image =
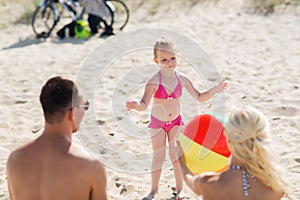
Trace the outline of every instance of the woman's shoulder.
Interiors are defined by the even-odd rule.
[[[220,173],[212,172],[203,172],[205,173],[201,173],[199,176],[199,181],[204,184],[209,182],[210,183],[216,182],[219,181],[221,175]]]
[[[239,187],[234,184],[235,181],[229,179],[231,178],[225,173],[220,173],[210,172],[208,173],[204,173],[200,175],[199,174],[198,186],[202,191],[203,197],[208,197],[215,199],[223,199],[225,200],[232,199],[230,200],[237,199],[232,197],[237,195],[234,194]]]
[[[232,175],[227,173],[226,171],[224,172],[206,172],[199,175],[199,182],[202,186],[210,188],[215,188],[220,187],[218,186],[224,187],[224,185],[232,184],[234,181],[235,177],[232,177]]]

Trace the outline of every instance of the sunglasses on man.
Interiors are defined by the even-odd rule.
[[[81,105],[77,105],[70,108],[70,110],[76,107],[77,108],[83,108],[86,112],[89,108],[89,106],[90,104],[88,100],[83,104]]]

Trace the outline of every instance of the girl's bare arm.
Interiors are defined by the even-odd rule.
[[[145,87],[144,94],[141,100],[139,101],[127,101],[126,104],[127,110],[135,109],[136,110],[141,111],[145,110],[148,106],[150,102],[152,97],[155,90],[155,85],[150,83],[148,83]]]
[[[183,84],[191,96],[198,101],[203,102],[207,101],[208,100],[213,97],[216,93],[218,93],[222,91],[228,87],[228,83],[227,82],[223,80],[217,85],[204,92],[200,92],[193,84],[190,79],[185,76],[182,76],[183,81],[182,79]]]

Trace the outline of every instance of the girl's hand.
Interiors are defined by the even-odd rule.
[[[132,109],[136,109],[136,107],[138,103],[135,101],[127,101],[126,104],[127,110],[130,111]]]
[[[228,82],[227,82],[224,80],[222,80],[219,84],[215,86],[215,92],[217,93],[222,91],[223,90],[228,88]]]

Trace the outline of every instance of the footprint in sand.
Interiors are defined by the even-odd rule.
[[[97,124],[99,125],[103,125],[105,122],[105,120],[97,120]]]
[[[128,185],[123,185],[121,191],[120,190],[120,195],[124,195],[125,196],[130,194],[133,193],[134,189],[134,186],[130,185],[126,186]]]
[[[282,106],[274,108],[273,107],[272,111],[275,115],[282,116],[294,116],[298,114],[299,113],[299,109],[295,108],[296,107],[286,106]]]
[[[300,163],[300,158],[296,158],[295,161],[299,163]]]

